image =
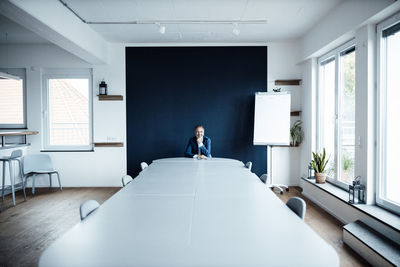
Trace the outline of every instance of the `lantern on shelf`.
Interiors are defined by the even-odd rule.
[[[99,95],[106,95],[108,94],[107,89],[107,85],[103,79],[99,85]]]
[[[362,185],[360,182],[361,176],[357,176],[351,185],[349,185],[349,201],[347,201],[351,204],[364,204],[365,202],[365,185]]]
[[[312,179],[314,175],[313,173],[314,171],[313,167],[312,167],[310,163],[308,166],[308,177],[306,178],[311,179]]]

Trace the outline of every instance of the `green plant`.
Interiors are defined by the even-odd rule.
[[[293,125],[290,130],[291,141],[291,145],[294,146],[301,144],[302,141],[304,137],[304,133],[302,127],[302,122],[301,120],[297,120]]]
[[[327,159],[326,156],[326,152],[325,148],[324,148],[322,153],[316,153],[312,152],[313,158],[310,163],[316,173],[324,173],[325,169],[326,166],[329,161],[330,155]]]
[[[354,162],[350,155],[348,155],[347,153],[343,155],[343,168],[345,171],[350,170],[352,170],[354,166]]]

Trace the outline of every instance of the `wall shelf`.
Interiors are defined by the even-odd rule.
[[[99,99],[99,101],[123,101],[123,96],[121,95],[98,95]]]
[[[27,145],[28,144],[27,140],[27,136],[30,135],[36,135],[40,133],[37,131],[3,131],[5,132],[0,132],[1,142],[0,147],[6,147],[6,136],[24,136],[24,141],[25,142],[21,143]],[[14,143],[13,145],[15,145]]]
[[[300,85],[301,79],[291,79],[289,80],[275,80],[275,85]]]
[[[94,142],[94,146],[97,147],[123,147],[124,145],[124,143],[122,142]]]
[[[300,116],[301,111],[291,111],[291,114],[289,115],[294,116]]]

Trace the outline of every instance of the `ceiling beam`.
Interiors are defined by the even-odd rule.
[[[88,25],[83,23],[61,4],[60,2],[52,0],[38,0],[34,1],[28,0],[0,0],[0,13],[19,24],[71,53],[84,60],[92,64],[102,64],[107,63],[108,47],[108,43],[96,32]]]

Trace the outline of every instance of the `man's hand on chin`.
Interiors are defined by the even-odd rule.
[[[199,137],[201,138],[197,138],[197,142],[199,146],[202,146],[203,144],[203,137]]]

